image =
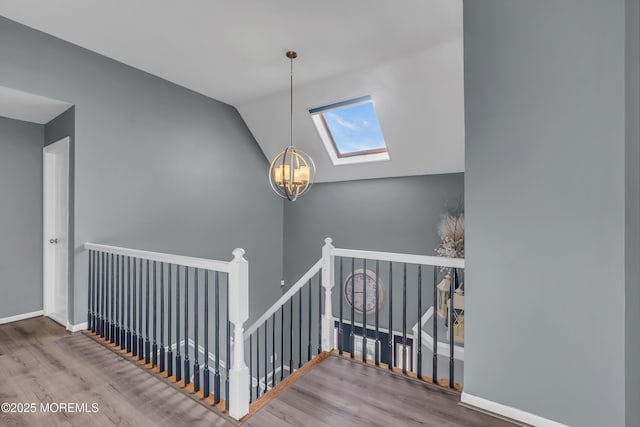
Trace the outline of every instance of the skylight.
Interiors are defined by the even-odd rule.
[[[378,121],[373,102],[369,96],[363,97],[309,110],[313,121],[320,136],[332,160],[335,165],[385,160],[389,159],[387,149],[380,125]]]

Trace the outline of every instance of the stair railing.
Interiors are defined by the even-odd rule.
[[[94,334],[183,387],[209,401],[238,420],[249,412],[249,397],[248,393],[249,373],[244,360],[243,326],[248,318],[248,265],[242,249],[234,249],[232,261],[219,261],[89,243],[83,245],[88,252],[88,329]]]

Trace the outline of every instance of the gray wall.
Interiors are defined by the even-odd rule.
[[[625,299],[626,317],[626,359],[625,368],[626,390],[626,426],[640,426],[640,328],[640,265],[638,261],[640,257],[640,62],[640,0],[627,0],[627,59],[626,90],[627,98],[626,109],[626,151],[625,155],[626,185],[626,291]]]
[[[117,62],[0,17],[0,85],[69,102],[75,105],[75,282],[73,288],[73,323],[80,323],[86,319],[86,283],[87,256],[81,247],[85,241],[227,260],[235,247],[243,247],[247,252],[252,280],[251,313],[259,313],[278,297],[282,260],[282,201],[272,193],[265,178],[268,164],[238,113],[234,108]]]
[[[625,329],[623,324],[625,299],[625,2],[621,0],[490,0],[464,2],[466,153],[465,194],[467,235],[466,278],[465,392],[570,425],[581,426],[623,426],[625,421]]]
[[[52,120],[44,126],[44,145],[47,146],[65,137],[69,137],[69,185],[70,189],[75,188],[74,146],[75,132],[75,107],[71,107],[57,117]],[[70,226],[68,232],[68,277],[69,283],[74,283],[75,261],[74,239],[75,233],[74,227]],[[68,203],[69,215],[69,224],[75,224],[75,205],[74,192],[70,190]],[[74,287],[69,285],[68,293],[68,301],[74,301]],[[69,304],[68,309],[70,318],[74,317],[74,304]]]
[[[42,187],[42,150],[44,142],[44,126],[0,117],[0,197],[3,201],[0,205],[0,228],[2,235],[0,242],[0,318],[36,311],[43,309],[42,290],[42,217],[43,208]]]
[[[286,289],[304,274],[320,257],[325,236],[333,238],[334,246],[342,248],[430,255],[436,255],[434,249],[441,243],[436,230],[440,216],[448,210],[463,209],[464,190],[462,173],[437,175],[378,179],[318,184],[313,187],[312,191],[294,203],[286,203],[284,211],[284,250]],[[395,331],[402,331],[402,300],[399,296],[402,285],[402,265],[395,264],[393,273],[394,293],[393,322]],[[379,323],[382,328],[388,328],[389,281],[388,263],[380,263],[379,272],[384,294]],[[409,265],[407,274],[408,282],[408,301],[417,301],[417,268]],[[418,321],[418,305],[409,303],[407,309],[408,324],[412,326]],[[337,287],[332,294],[334,316],[339,316],[339,300],[342,296]],[[348,258],[343,265],[343,281],[351,272],[351,262]],[[424,273],[424,290],[432,278],[432,271],[427,269]],[[369,263],[366,268],[375,272],[375,263]],[[361,322],[363,316],[355,313],[356,322]],[[355,263],[355,269],[362,268],[361,260]],[[372,324],[374,316],[369,314],[368,323]],[[425,295],[424,310],[429,305]],[[345,302],[345,316],[349,309]],[[340,267],[336,263],[336,274]]]
[[[440,242],[437,231],[440,215],[450,209],[463,208],[464,191],[463,184],[463,174],[454,174],[378,179],[316,184],[309,193],[294,203],[285,203],[284,214],[284,276],[288,287],[292,284],[320,258],[325,237],[333,238],[335,247],[430,255],[436,255],[434,250]]]

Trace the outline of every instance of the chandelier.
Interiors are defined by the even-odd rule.
[[[315,165],[311,157],[301,150],[294,148],[293,143],[293,61],[297,56],[296,51],[288,51],[285,56],[290,59],[290,142],[289,146],[277,155],[270,164],[269,173],[269,180],[272,188],[278,195],[291,201],[295,201],[299,197],[306,193],[311,187],[316,172]]]

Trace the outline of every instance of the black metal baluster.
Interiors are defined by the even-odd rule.
[[[103,339],[105,337],[106,321],[105,315],[106,311],[106,259],[106,255],[103,251],[101,254],[101,286],[102,290],[101,295],[101,300],[100,325],[100,335]]]
[[[131,311],[132,305],[131,272],[131,257],[127,255],[127,296],[127,320],[126,343],[126,349],[127,353],[132,352],[131,337],[132,328],[131,327]],[[135,299],[132,304],[135,306]]]
[[[257,381],[256,388],[256,401],[260,396],[261,389],[260,386],[260,332],[260,328],[259,325],[256,331],[256,377]]]
[[[294,369],[293,356],[293,296],[289,299],[290,305],[289,328],[289,374],[291,375]]]
[[[351,283],[351,327],[350,338],[351,352],[350,356],[352,360],[355,355],[355,333],[354,335],[355,327],[355,282],[354,278],[355,278],[354,274],[355,270],[355,258],[351,258],[351,275],[350,279]]]
[[[284,378],[284,304],[280,309],[280,315],[281,313],[280,322],[281,327],[280,334],[280,370],[281,368],[280,377],[280,381],[282,382]]]
[[[138,356],[139,360],[144,360],[144,347],[143,324],[143,261],[144,260],[140,259],[139,268],[138,284],[139,298],[139,313],[138,344]]]
[[[126,339],[125,316],[125,257],[126,256],[122,255],[121,262],[121,282],[120,280],[121,288],[121,297],[120,324],[121,328],[120,335],[120,344],[121,350],[126,350]],[[126,298],[128,299],[128,294]]]
[[[363,334],[362,343],[362,359],[366,364],[367,360],[367,335],[368,331],[367,324],[367,306],[366,308],[367,300],[366,292],[367,286],[367,278],[366,259],[363,259],[363,321],[363,326],[362,330]]]
[[[120,285],[119,280],[120,276],[119,271],[120,266],[119,263],[120,256],[116,254],[115,259],[115,298],[114,302],[115,307],[114,328],[114,336],[112,336],[112,342],[115,343],[116,347],[119,346],[120,327],[119,320],[119,309],[120,291],[119,293]]]
[[[199,269],[195,267],[194,280],[194,365],[193,370],[194,382],[194,392],[198,392],[200,389],[200,378],[199,355],[198,330],[198,283]]]
[[[150,262],[147,258],[146,263],[146,288],[145,299],[146,303],[145,314],[145,364],[149,364],[151,361],[151,351],[150,328],[150,268]]]
[[[220,310],[219,299],[219,273],[217,270],[215,273],[215,362],[214,385],[214,403],[217,404],[220,402],[220,341],[220,318],[219,314]]]
[[[209,345],[208,347],[209,339],[209,311],[208,307],[209,299],[209,271],[205,270],[204,275],[205,282],[204,289],[204,357],[203,380],[203,395],[206,399],[210,394],[209,365]]]
[[[249,367],[249,374],[250,372],[249,381],[249,391],[250,403],[254,402],[253,401],[253,347],[253,338],[254,334],[251,334],[249,338],[249,346],[250,344],[249,353],[250,360]]]
[[[264,333],[264,390],[263,394],[266,394],[268,390],[268,342],[267,337],[268,339],[268,318],[264,323],[265,330]]]
[[[157,267],[155,259],[152,264],[153,268],[153,326],[152,355],[152,367],[158,366],[158,361],[157,330]]]
[[[181,381],[182,377],[182,365],[180,347],[180,278],[180,266],[176,264],[176,358],[175,363],[176,379],[175,377],[176,382]]]
[[[407,358],[407,349],[406,338],[407,330],[406,332],[407,326],[406,320],[407,315],[406,310],[406,302],[407,280],[407,264],[403,262],[403,355],[402,370],[403,374],[407,374],[407,368],[406,364]]]
[[[317,354],[319,355],[322,350],[322,270],[320,270],[318,278],[318,341]]]
[[[418,319],[417,356],[417,375],[418,379],[422,379],[422,288],[422,272],[421,265],[418,265]]]
[[[298,291],[299,299],[299,314],[298,312],[299,326],[298,330],[299,332],[299,347],[299,351],[298,357],[299,355],[298,363],[298,367],[299,369],[302,365],[302,331],[303,327],[302,308],[302,288]]]
[[[454,388],[454,323],[455,319],[454,296],[454,289],[457,283],[457,271],[455,268],[451,268],[451,279],[449,289],[449,297],[450,301],[449,310],[449,347],[450,352],[449,365],[449,384],[450,388]]]
[[[308,284],[308,296],[309,294],[308,303],[308,336],[307,357],[307,362],[311,360],[312,348],[312,283],[310,278]]]
[[[375,274],[376,278],[375,291],[375,365],[379,365],[380,361],[379,336],[379,260],[376,260]]]
[[[231,323],[229,320],[229,279],[227,273],[227,282],[226,315],[227,335],[226,342],[226,355],[225,371],[226,376],[225,381],[226,408],[229,409],[229,398],[230,394],[229,389],[229,372],[231,364],[230,360],[231,342]]]
[[[389,358],[389,362],[388,369],[391,370],[393,369],[394,361],[394,349],[393,320],[392,312],[393,302],[393,262],[389,260],[389,304],[388,308],[389,318],[389,329],[388,340]]]
[[[97,284],[98,280],[97,269],[97,254],[95,250],[92,253],[93,270],[92,271],[92,289],[93,287],[92,294],[92,319],[91,330],[94,334],[96,331],[96,317],[97,309],[96,311],[97,303]]]
[[[168,377],[173,376],[174,371],[173,367],[174,360],[173,362],[172,339],[172,264],[168,264],[168,280],[167,301],[168,305],[167,312],[167,336],[168,334],[167,343],[167,373]]]
[[[191,383],[190,372],[189,345],[188,320],[188,272],[189,268],[185,265],[185,276],[184,287],[185,289],[184,316],[185,337],[184,341],[185,345],[184,350],[184,382],[185,386]]]
[[[92,326],[92,266],[93,268],[92,261],[92,250],[89,250],[88,255],[88,294],[87,317],[88,327],[87,329],[91,330]]]
[[[132,306],[132,316],[133,320],[132,325],[132,356],[135,357],[138,355],[138,339],[139,329],[136,325],[137,311],[137,298],[141,298],[141,295],[137,294],[136,290],[137,268],[137,259],[134,257],[133,262],[132,279],[133,283],[132,290],[133,295]]]
[[[115,279],[114,275],[115,273],[114,254],[111,254],[110,271],[111,283],[110,300],[109,298],[110,310],[110,324],[109,339],[110,343],[115,343],[115,303]]]
[[[160,344],[159,369],[161,373],[165,371],[166,364],[165,363],[166,359],[165,357],[164,326],[165,326],[164,317],[165,310],[164,305],[165,298],[164,285],[164,263],[160,263]]]
[[[273,388],[275,386],[276,382],[276,372],[275,365],[276,359],[275,354],[276,356],[275,339],[275,330],[276,332],[275,323],[275,311],[272,316],[272,334],[271,332],[272,340],[272,351],[271,355],[272,369],[272,383],[271,387]]]
[[[438,331],[437,294],[437,289],[438,267],[434,265],[433,270],[433,313],[432,317],[433,337],[432,365],[432,377],[433,383],[437,383],[438,379]]]
[[[344,300],[343,291],[343,257],[340,257],[339,272],[339,319],[338,342],[338,346],[339,354],[341,355],[343,354],[344,342],[343,319],[343,298]]]

